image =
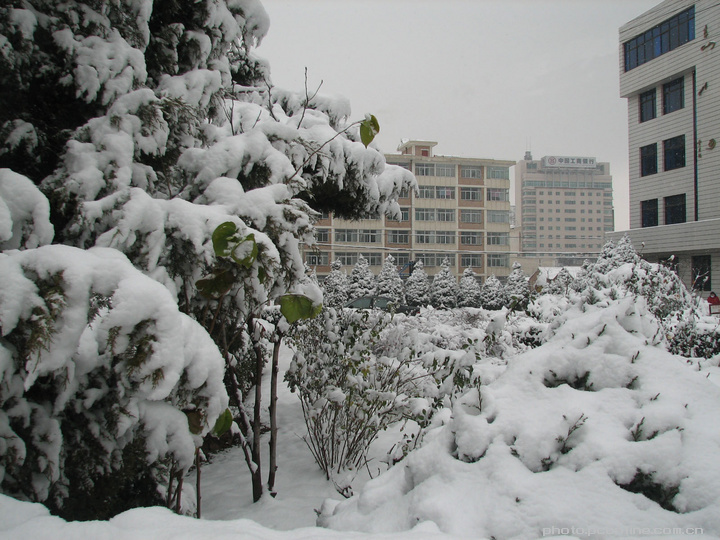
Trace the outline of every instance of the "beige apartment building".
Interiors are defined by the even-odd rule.
[[[609,163],[598,162],[595,157],[573,156],[546,156],[539,160],[533,160],[531,153],[527,152],[524,159],[516,163],[515,172],[515,207],[516,225],[515,232],[518,236],[518,245],[523,258],[542,258],[554,257],[560,266],[579,265],[584,259],[596,257],[604,243],[604,233],[614,230],[613,189]]]
[[[419,185],[418,193],[405,192],[399,201],[402,212],[400,220],[382,218],[351,221],[325,216],[316,224],[318,247],[305,253],[307,265],[321,278],[330,273],[330,262],[340,260],[349,273],[360,254],[368,260],[373,271],[378,274],[388,253],[393,255],[401,275],[409,275],[412,262],[422,261],[426,272],[432,276],[438,271],[444,259],[448,259],[456,276],[460,276],[466,267],[471,267],[483,280],[492,274],[502,280],[510,273],[510,187],[509,170],[515,163],[511,161],[434,155],[433,149],[438,143],[430,141],[405,141],[398,148],[399,154],[386,154],[386,163],[404,167],[415,174]]]
[[[704,292],[720,288],[720,146],[720,4],[715,0],[666,0],[623,26],[619,30],[620,95],[628,100],[630,205],[630,230],[617,233],[612,237],[628,234],[636,248],[650,262],[664,262],[673,266],[687,285]]]

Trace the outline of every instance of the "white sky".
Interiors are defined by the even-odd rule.
[[[627,104],[619,95],[618,28],[658,4],[661,0],[261,0],[271,19],[270,31],[255,54],[269,60],[274,84],[285,89],[304,91],[306,67],[310,92],[322,82],[321,94],[341,94],[350,100],[354,120],[372,112],[382,126],[377,141],[383,153],[394,153],[401,139],[436,140],[435,154],[518,161],[529,148],[536,159],[546,155],[587,155],[610,163],[615,188],[616,230],[628,229]]]

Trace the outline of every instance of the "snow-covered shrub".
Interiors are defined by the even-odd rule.
[[[481,287],[477,280],[477,274],[470,268],[466,268],[464,271],[459,283],[458,298],[458,307],[481,307],[480,299]]]
[[[407,279],[405,283],[405,295],[407,303],[412,306],[425,306],[430,304],[430,280],[426,272],[422,261],[417,261],[414,266],[412,273]]]
[[[713,535],[720,531],[720,457],[714,420],[720,413],[720,388],[703,373],[667,352],[654,340],[660,326],[643,298],[629,296],[606,306],[570,306],[567,318],[545,344],[515,357],[502,372],[492,362],[481,362],[473,366],[482,383],[457,397],[435,417],[444,420],[431,425],[421,447],[346,502],[326,502],[317,521],[321,526],[377,533],[412,529],[418,522],[431,521],[444,533],[465,537],[534,538],[553,528],[621,530],[626,526],[672,528],[699,527]]]
[[[392,255],[388,255],[385,260],[382,268],[377,278],[375,295],[387,297],[399,303],[404,303],[403,283],[396,266],[395,260]]]
[[[458,285],[457,281],[450,269],[449,259],[445,258],[442,263],[440,270],[433,278],[430,288],[430,299],[434,307],[441,308],[450,308],[455,307],[457,303]]]
[[[348,276],[343,270],[343,265],[341,261],[336,260],[331,263],[331,271],[324,280],[322,285],[323,293],[323,304],[328,307],[341,307],[345,305],[349,299],[349,287]]]
[[[135,454],[134,475],[115,485],[115,497],[103,502],[105,515],[127,508],[133,501],[118,499],[123,496],[143,496],[131,487],[142,478],[154,488],[144,496],[153,501],[160,480],[145,471],[161,472],[163,458],[172,458],[178,470],[187,470],[192,464],[196,447],[228,404],[223,382],[223,361],[216,346],[199,324],[180,312],[168,289],[137,270],[118,251],[100,248],[87,251],[65,246],[46,246],[41,248],[0,254],[0,405],[0,482],[3,492],[28,500],[44,502],[62,512],[66,499],[94,494],[95,483],[125,467],[128,448]]]
[[[498,310],[503,308],[508,303],[505,289],[500,281],[493,275],[491,275],[486,279],[481,288],[480,295],[480,302],[482,307],[489,310]]]
[[[505,284],[505,292],[509,306],[514,310],[522,310],[526,308],[530,298],[529,278],[524,273],[520,264],[515,262]]]
[[[365,296],[370,296],[374,294],[376,288],[375,277],[370,268],[369,263],[362,255],[358,255],[358,259],[351,272],[349,278],[348,295],[351,300]]]

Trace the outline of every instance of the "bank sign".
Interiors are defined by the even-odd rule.
[[[596,168],[596,159],[592,157],[555,156],[546,156],[542,158],[542,163],[543,167],[556,168]]]

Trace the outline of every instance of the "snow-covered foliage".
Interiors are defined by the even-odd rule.
[[[505,294],[510,305],[517,309],[525,309],[530,298],[529,279],[524,273],[520,264],[515,262],[505,284]]]
[[[348,294],[350,300],[375,294],[376,286],[376,280],[367,260],[362,255],[358,255],[357,261],[352,270],[349,277]]]
[[[322,287],[323,291],[323,304],[328,307],[342,307],[349,299],[349,282],[347,274],[343,269],[342,261],[336,260],[331,263],[331,271],[323,281]]]
[[[118,251],[99,248],[86,251],[66,246],[47,246],[39,248],[0,254],[0,323],[3,329],[0,350],[0,482],[4,493],[61,507],[65,498],[81,490],[90,490],[97,479],[119,467],[118,459],[126,445],[140,439],[143,457],[150,465],[172,456],[182,470],[190,467],[199,437],[208,432],[229,401],[222,382],[224,363],[216,346],[199,324],[180,312],[168,289],[137,270]]]
[[[431,282],[426,272],[422,261],[417,261],[410,276],[406,279],[404,291],[407,303],[412,306],[425,306],[430,304],[430,290]]]
[[[434,275],[430,288],[430,297],[432,305],[436,307],[441,307],[450,308],[456,306],[457,302],[458,284],[454,275],[450,269],[449,261],[446,257],[442,262],[440,270]]]
[[[491,275],[486,279],[481,288],[480,295],[480,303],[483,308],[492,310],[496,310],[500,309],[508,304],[508,298],[505,289],[500,281],[493,275]]]
[[[458,296],[458,307],[473,307],[477,308],[481,306],[480,300],[481,286],[478,282],[476,273],[470,268],[466,268],[464,271],[459,283]]]
[[[385,260],[381,271],[377,277],[376,288],[376,295],[390,298],[399,303],[404,303],[404,289],[402,279],[399,274],[393,255],[388,255]]]
[[[209,335],[220,347],[234,406],[242,410],[242,378],[248,379],[247,354],[259,332],[247,325],[274,301],[307,302],[313,310],[323,302],[319,285],[306,276],[299,246],[314,244],[313,223],[319,209],[350,217],[398,213],[396,199],[402,189],[416,184],[410,171],[386,165],[382,152],[361,142],[360,123],[349,121],[350,107],[345,99],[275,89],[270,82],[268,66],[252,53],[270,27],[268,17],[259,0],[205,0],[191,3],[118,0],[113,2],[28,0],[0,9],[0,86],[14,90],[0,93],[0,247],[31,249],[53,241],[83,250],[95,247],[107,248],[164,287],[175,308],[197,320],[206,331],[186,331],[199,344],[205,344]],[[74,316],[66,319],[64,303],[48,315],[53,324],[64,319],[70,333],[79,333],[95,316],[91,304],[72,305]],[[189,383],[160,361],[153,376],[169,395]],[[134,322],[142,328],[121,327],[116,350],[125,350],[125,332],[152,335],[151,322]],[[147,301],[143,289],[121,288],[124,295]],[[32,268],[22,275],[40,289],[45,286]],[[18,362],[16,371],[4,370],[3,382],[30,368]],[[151,456],[161,453],[157,436],[148,441]],[[186,455],[178,453],[176,472],[187,470]],[[68,389],[76,384],[77,371],[66,370]],[[225,394],[213,383],[206,386],[221,399]],[[79,251],[78,260],[91,264],[95,260]],[[208,367],[217,359],[217,350],[207,357]],[[40,488],[32,497],[41,500],[47,494]],[[92,403],[112,408],[111,399]],[[95,266],[108,271],[108,281],[114,275],[108,265]],[[52,355],[58,343],[46,343]],[[84,316],[77,315],[81,306],[88,307]],[[122,458],[113,454],[115,467]]]

